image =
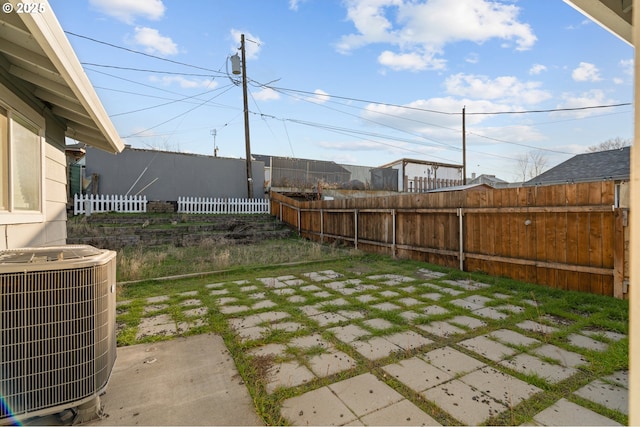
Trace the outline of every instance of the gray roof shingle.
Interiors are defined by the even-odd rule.
[[[536,185],[551,184],[573,182],[586,182],[608,180],[627,180],[630,176],[630,147],[597,152],[580,154],[575,156],[526,182],[525,185]]]

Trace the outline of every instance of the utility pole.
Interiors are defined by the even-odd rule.
[[[241,47],[242,77],[243,91],[244,113],[245,137],[246,159],[247,190],[248,198],[253,198],[253,187],[252,170],[251,155],[250,142],[249,119],[247,88],[246,63],[245,42],[245,38],[244,34],[241,34]]]
[[[463,161],[463,185],[467,185],[467,169],[466,164],[467,166],[466,157],[466,129],[465,110],[466,106],[463,106],[462,113],[462,139]]]
[[[242,74],[243,97],[244,111],[245,138],[246,160],[247,192],[248,198],[253,198],[253,184],[251,162],[250,135],[249,126],[249,120],[248,99],[247,88],[246,65],[245,40],[244,34],[241,34],[241,71],[238,63],[240,60],[236,54],[230,58],[232,65],[232,74]]]
[[[218,148],[216,144],[216,139],[217,131],[216,129],[212,129],[211,132],[212,137],[213,135],[214,143],[214,157],[217,157],[218,153]]]

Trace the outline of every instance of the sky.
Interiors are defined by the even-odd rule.
[[[217,147],[219,157],[246,158],[242,76],[232,74],[230,57],[240,53],[240,36],[244,33],[251,153],[332,161],[345,164],[376,167],[404,158],[461,165],[463,161],[463,108],[466,142],[467,175],[491,174],[508,181],[522,181],[522,158],[538,157],[548,169],[596,144],[615,138],[631,140],[633,133],[633,48],[561,0],[50,0],[51,6],[124,143],[133,147],[212,155]]]

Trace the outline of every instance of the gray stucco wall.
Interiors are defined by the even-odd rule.
[[[99,174],[99,194],[125,195],[136,182],[129,194],[137,194],[146,195],[148,200],[175,201],[181,196],[206,197],[247,197],[246,172],[246,163],[244,159],[236,159],[190,154],[127,148],[120,154],[115,155],[88,147],[86,155],[86,177],[90,179],[92,174]],[[264,162],[252,161],[253,192],[255,198],[264,198]],[[141,191],[148,184],[147,188]]]

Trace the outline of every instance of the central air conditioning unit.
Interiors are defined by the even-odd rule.
[[[15,423],[28,418],[49,415],[72,409],[75,421],[88,415],[91,419],[99,415],[100,407],[99,397],[105,390],[116,359],[115,305],[116,301],[116,253],[84,245],[28,248],[0,251],[0,424]],[[94,415],[87,414],[90,409]]]

